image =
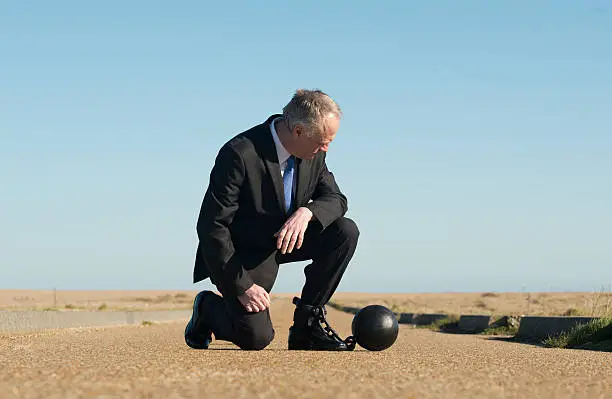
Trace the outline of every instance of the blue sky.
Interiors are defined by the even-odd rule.
[[[197,214],[217,148],[231,137],[279,111],[297,88],[321,88],[336,99],[346,114],[327,161],[349,201],[349,214],[361,228],[359,248],[338,290],[366,292],[596,290],[612,283],[612,8],[603,0],[590,2],[559,1],[495,3],[482,1],[386,2],[384,6],[363,2],[224,2],[3,2],[0,6],[0,244],[0,288],[73,289],[205,289],[209,283],[191,284]],[[276,292],[297,292],[303,284],[302,264],[283,265],[275,287]]]

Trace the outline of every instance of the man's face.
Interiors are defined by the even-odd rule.
[[[310,137],[307,136],[305,131],[302,126],[296,127],[296,131],[297,137],[295,149],[295,154],[298,158],[307,159],[313,159],[318,152],[321,151],[327,152],[329,147],[335,136],[339,128],[340,122],[338,118],[334,116],[329,116],[323,122],[323,128],[320,134],[315,134]]]

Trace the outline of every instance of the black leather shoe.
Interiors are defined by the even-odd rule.
[[[207,349],[212,341],[212,332],[211,328],[207,326],[204,319],[205,319],[207,305],[212,297],[215,295],[212,291],[202,291],[195,296],[192,316],[185,329],[185,341],[188,346],[194,349]]]
[[[301,305],[298,298],[294,298],[293,304],[298,305],[294,319],[294,325],[289,328],[288,350],[295,350],[335,351],[341,351],[354,350],[353,346],[342,340],[329,324],[326,319],[326,309],[322,306],[315,306]]]

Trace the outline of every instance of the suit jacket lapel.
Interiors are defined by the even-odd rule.
[[[262,142],[264,151],[263,155],[263,159],[269,174],[272,180],[277,199],[278,206],[283,214],[285,213],[284,206],[284,184],[281,175],[279,160],[272,134],[269,127],[272,117],[264,124],[262,131]]]
[[[279,208],[284,212],[284,185],[281,177],[280,166],[278,160],[265,159],[265,162],[269,173],[272,180],[276,195]]]

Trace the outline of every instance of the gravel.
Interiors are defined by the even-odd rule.
[[[226,342],[215,341],[209,350],[192,350],[184,344],[183,333],[186,321],[109,327],[73,328],[27,333],[0,333],[0,398],[111,398],[172,398],[195,397],[233,398],[452,398],[456,397],[475,398],[588,398],[612,397],[612,353],[545,348],[505,341],[489,336],[444,334],[401,324],[399,338],[393,347],[383,352],[369,352],[360,348],[348,353],[286,351],[287,330],[290,325],[293,307],[288,300],[273,302],[272,315],[277,335],[272,344],[263,351],[245,352]],[[350,333],[351,315],[329,309],[329,321],[344,338]]]

